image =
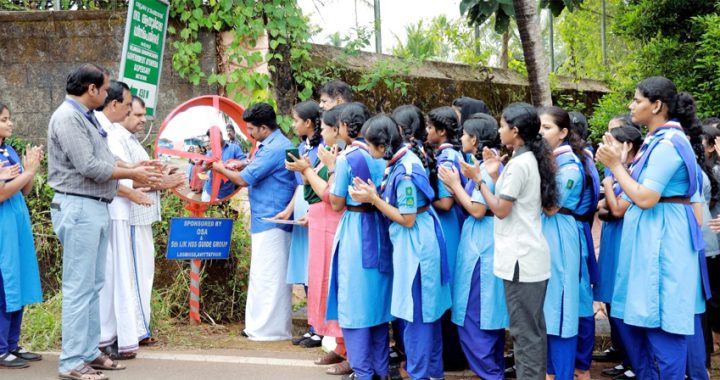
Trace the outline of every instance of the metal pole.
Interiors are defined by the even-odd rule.
[[[375,33],[375,37],[376,53],[381,54],[382,52],[382,46],[381,25],[380,4],[380,0],[374,0],[374,14],[375,20],[374,25]]]
[[[603,65],[607,65],[607,52],[606,29],[606,4],[605,0],[601,0],[601,40],[602,62]]]
[[[475,48],[475,53],[478,57],[481,53],[480,48],[480,41],[479,43],[480,37],[480,30],[479,25],[475,24],[474,28]]]
[[[549,37],[550,59],[550,66],[551,72],[555,72],[555,68],[554,45],[554,35],[553,16],[552,11],[548,10],[549,16]]]

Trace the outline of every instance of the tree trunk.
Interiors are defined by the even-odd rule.
[[[509,63],[509,31],[507,31],[502,34],[502,44],[500,62],[500,67],[504,69],[508,69]]]
[[[537,2],[534,0],[513,0],[517,25],[521,40],[527,71],[532,103],[537,106],[545,106],[552,105],[552,101],[549,80],[549,76],[548,63],[546,59],[542,42],[537,13]]]

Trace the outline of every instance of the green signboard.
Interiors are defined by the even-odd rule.
[[[169,18],[169,3],[165,0],[130,0],[120,67],[120,80],[128,84],[131,88],[133,94],[143,99],[146,103],[148,117],[153,119],[156,109],[161,73],[167,25]]]

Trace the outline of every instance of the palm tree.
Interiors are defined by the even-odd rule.
[[[532,102],[535,105],[541,105],[543,106],[552,105],[552,100],[549,81],[549,74],[548,65],[543,46],[540,31],[537,10],[537,4],[535,0],[513,0],[515,16],[523,48],[523,52],[528,73],[528,78]]]
[[[536,105],[551,105],[552,101],[550,89],[548,62],[545,56],[539,25],[537,0],[462,0],[460,4],[460,14],[466,14],[471,24],[481,24],[488,20],[491,16],[495,14],[495,29],[499,34],[507,31],[510,18],[515,18],[520,36],[527,71],[532,103]],[[544,8],[549,8],[556,17],[566,8],[571,11],[577,8],[584,0],[541,0],[540,5]]]

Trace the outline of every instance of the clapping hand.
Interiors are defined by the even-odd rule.
[[[285,165],[286,169],[292,171],[302,173],[307,169],[311,167],[310,159],[308,157],[302,156],[298,158],[289,153],[288,154],[293,161],[285,161]],[[321,150],[323,149],[319,149],[318,152]]]
[[[460,173],[453,167],[447,167],[440,165],[438,172],[438,178],[442,181],[449,192],[454,193],[456,189],[461,186]]]
[[[615,144],[616,140],[610,133],[606,133],[603,137],[603,142],[599,146],[596,155],[596,161],[600,162],[607,167],[612,170],[612,168],[622,164],[623,151]],[[627,157],[627,152],[625,154]]]
[[[3,167],[0,167],[0,180],[10,180],[14,178],[19,175],[20,171],[20,166],[19,164],[15,164],[15,165]]]
[[[507,155],[501,156],[493,150],[485,146],[482,153],[484,166],[490,176],[497,179],[500,169],[502,161],[506,159]],[[474,178],[477,183],[481,179],[479,173],[479,167],[478,170],[478,177]]]
[[[378,196],[375,184],[373,183],[371,179],[368,179],[368,182],[365,182],[358,177],[353,178],[353,186],[349,186],[349,193],[354,201],[362,203],[370,203],[374,204],[374,199]]]
[[[318,157],[324,166],[326,166],[330,171],[334,170],[337,157],[339,153],[339,149],[337,145],[333,145],[330,150],[326,150],[324,146],[318,149]]]
[[[35,174],[40,167],[44,154],[42,146],[34,146],[32,147],[28,144],[26,147],[25,154],[23,158],[23,165],[26,171]]]
[[[479,164],[475,158],[471,156],[471,161],[472,162],[468,163],[463,160],[460,161],[461,173],[466,177],[478,183],[481,178],[481,173]]]

